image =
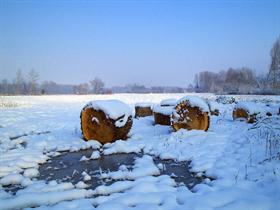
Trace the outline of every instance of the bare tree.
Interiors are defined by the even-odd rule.
[[[89,90],[89,84],[87,83],[81,83],[83,84],[75,85],[73,88],[73,90],[75,94],[88,94]]]
[[[24,81],[21,70],[19,68],[16,73],[15,83],[16,89],[16,90],[15,94],[20,95],[18,94],[23,94],[24,92]]]
[[[280,88],[280,37],[279,37],[274,44],[271,50],[270,54],[271,58],[271,62],[269,72],[268,78],[269,82],[274,90],[279,90]]]
[[[96,77],[92,80],[90,81],[89,81],[91,85],[92,89],[92,92],[96,94],[100,94],[103,93],[105,85],[105,83],[100,79]]]
[[[37,93],[37,88],[36,90],[37,83],[39,79],[39,74],[32,69],[28,74],[29,91],[29,93],[32,95]]]

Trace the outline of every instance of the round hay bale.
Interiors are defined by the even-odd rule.
[[[160,102],[160,106],[173,106],[173,107],[177,104],[177,100],[173,98],[169,98],[171,99],[165,99]]]
[[[135,104],[135,117],[141,117],[152,116],[153,114],[153,109],[152,111],[153,104],[149,103],[139,103]]]
[[[207,131],[209,127],[210,122],[209,119],[209,108],[206,102],[202,99],[198,97],[194,96],[188,96],[179,100],[172,114],[171,124],[174,129],[176,131],[182,128],[190,130],[194,129]]]
[[[81,120],[81,128],[83,136],[85,140],[96,140],[103,144],[114,141],[120,139],[126,139],[127,135],[131,128],[133,123],[132,118],[132,113],[130,107],[122,102],[117,100],[99,100],[88,103],[82,110],[80,116]]]
[[[211,116],[212,115],[219,116],[219,105],[216,101],[212,101],[208,100],[207,103],[209,107],[210,111]]]
[[[174,108],[173,106],[155,106],[153,110],[153,112],[155,124],[166,125],[170,126],[171,124],[171,118],[172,112]]]
[[[258,116],[266,115],[267,114],[266,110],[267,110],[264,106],[260,106],[259,104],[252,102],[238,102],[235,106],[233,112],[233,118],[234,120],[239,119],[245,119],[248,123],[252,123],[256,122]]]

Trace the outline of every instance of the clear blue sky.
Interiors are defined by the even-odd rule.
[[[245,66],[253,68],[256,72],[267,72],[270,60],[269,53],[273,43],[280,34],[280,0],[251,1],[247,0],[211,0],[175,1],[171,0],[151,1],[35,1],[27,1],[0,0],[0,79],[7,78],[11,80],[15,76],[15,72],[19,69],[26,73],[32,68],[39,73],[41,80],[51,80],[61,83],[78,83],[85,82],[97,76],[103,79],[107,86],[120,85],[137,82],[148,86],[157,85],[171,85],[186,86],[193,81],[194,74],[200,71],[207,70],[217,71],[231,67],[240,67]]]

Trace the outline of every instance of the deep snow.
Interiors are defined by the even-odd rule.
[[[158,104],[164,99],[172,98],[179,99],[187,94],[117,94],[119,95],[89,96],[38,96],[4,97],[5,104],[14,104],[15,106],[0,107],[0,209],[20,209],[32,207],[39,209],[183,209],[278,209],[280,205],[280,163],[279,158],[280,118],[276,115],[263,119],[254,125],[232,120],[232,112],[235,104],[218,104],[221,115],[217,117],[212,115],[208,132],[200,131],[190,131],[180,130],[174,133],[169,126],[154,125],[152,116],[134,120],[129,139],[125,141],[120,140],[103,146],[96,141],[84,142],[81,137],[79,115],[81,110],[88,101],[99,99],[117,99],[132,105],[138,102],[144,102]],[[99,155],[107,155],[117,153],[143,152],[145,156],[136,160],[132,170],[128,170],[123,166],[117,170],[102,175],[116,180],[113,184],[106,186],[99,186],[94,189],[85,189],[85,183],[81,182],[75,185],[71,183],[58,183],[54,180],[50,182],[37,180],[39,165],[63,151],[76,151],[92,147],[93,151],[91,159],[99,158]],[[151,156],[179,161],[191,161],[191,171],[196,172],[199,177],[205,175],[214,179],[207,179],[190,190],[185,186],[178,186],[169,175],[159,175],[160,166],[153,163]],[[235,96],[237,101],[267,102],[273,110],[278,108],[280,96]],[[20,184],[23,188],[14,195],[5,191],[5,186],[10,184]],[[199,94],[200,96],[214,101],[215,96],[210,94]],[[84,174],[85,180],[90,178]]]

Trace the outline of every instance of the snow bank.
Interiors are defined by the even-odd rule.
[[[136,179],[140,177],[155,175],[159,175],[160,173],[160,171],[154,163],[152,157],[148,155],[144,155],[143,157],[139,158],[136,159],[132,171],[129,171],[126,167],[122,165],[120,166],[120,170],[115,172],[103,173],[101,176],[101,178],[110,178],[116,180],[125,179],[132,180]]]
[[[42,205],[52,205],[62,201],[77,199],[84,198],[91,195],[91,191],[87,191],[83,189],[74,189],[74,186],[70,183],[62,183],[58,184],[57,182],[53,181],[48,184],[41,181],[38,181],[30,185],[26,188],[18,191],[15,196],[6,198],[1,200],[0,210],[13,209],[21,209],[29,207],[34,207]]]
[[[208,106],[209,104],[210,111],[220,110],[220,106],[218,102],[210,100],[207,100]]]
[[[141,102],[137,102],[139,103],[135,103],[135,107],[149,108],[153,108],[154,104],[153,103]]]
[[[142,149],[145,146],[142,144],[136,144],[132,142],[128,141],[117,140],[116,142],[112,143],[108,143],[104,145],[104,149],[103,154],[106,155],[114,154],[119,153],[132,153],[132,152],[136,153],[140,153]]]
[[[171,98],[170,99],[166,99],[161,101],[160,104],[162,106],[175,106],[177,103],[177,99]]]
[[[7,175],[0,179],[0,185],[4,186],[11,185],[20,184],[23,180],[24,179],[22,175],[20,174],[12,173],[14,174],[11,174]]]
[[[165,115],[171,115],[174,109],[174,107],[170,106],[160,106],[158,105],[153,108],[153,112],[158,113]]]
[[[24,171],[23,170],[23,169],[32,168],[37,168],[39,163],[44,163],[49,157],[43,154],[39,151],[29,149],[25,149],[21,148],[21,149],[14,150],[10,150],[4,154],[0,154],[0,177],[2,177],[11,173],[20,172]]]
[[[250,115],[257,114],[266,113],[267,109],[267,107],[265,105],[256,103],[254,102],[238,102],[235,106],[234,110],[238,109],[242,109],[246,111]]]

